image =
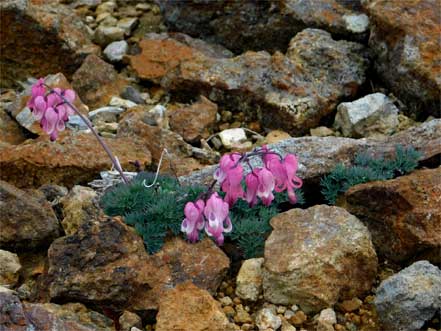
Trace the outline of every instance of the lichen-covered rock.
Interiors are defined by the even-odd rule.
[[[426,261],[419,261],[404,269],[392,276],[382,282],[376,292],[376,297],[374,302],[382,327],[386,330],[409,331],[420,330],[426,321],[430,320],[441,307],[441,270],[435,266]]]
[[[318,1],[304,1],[286,0],[270,2],[266,1],[252,1],[248,0],[233,2],[223,0],[202,2],[194,0],[182,2],[169,0],[159,2],[166,24],[174,31],[180,31],[199,38],[221,44],[237,53],[241,53],[250,50],[284,51],[291,38],[306,27],[314,27],[323,29],[347,38],[360,39],[366,36],[369,23],[368,17],[360,11],[360,1],[356,0],[352,1],[324,0]]]
[[[62,72],[69,78],[81,64],[85,57],[90,54],[99,52],[99,48],[89,40],[86,28],[82,21],[65,6],[61,4],[51,4],[45,1],[7,0],[0,3],[0,40],[2,40],[0,48],[0,61],[2,72],[0,86],[9,87],[16,85],[18,80],[24,80],[30,77],[41,77],[56,72]]]
[[[297,304],[306,312],[316,312],[333,305],[340,299],[350,298],[370,290],[376,276],[377,266],[377,257],[367,228],[355,217],[342,208],[319,205],[304,210],[300,209],[293,209],[275,216],[270,222],[273,229],[265,244],[263,271],[263,290],[265,299],[276,304]]]
[[[262,292],[262,265],[265,259],[261,258],[252,258],[244,261],[240,269],[236,279],[236,295],[242,299],[247,300],[254,301],[258,300],[259,296]]]
[[[441,116],[440,110],[441,90],[441,53],[439,49],[439,36],[441,32],[439,9],[439,2],[435,0],[390,1],[386,0],[370,0],[363,3],[372,23],[369,44],[375,55],[375,68],[378,74],[398,98],[408,105],[407,112],[414,117],[421,118],[430,114],[437,117]]]
[[[63,207],[63,215],[64,217],[61,222],[64,232],[68,235],[75,233],[82,224],[98,218],[100,214],[100,209],[98,205],[97,194],[93,189],[79,185],[75,185],[69,193],[60,200]]]
[[[17,282],[19,277],[19,273],[21,266],[19,259],[17,255],[8,251],[0,250],[0,286],[13,287]]]
[[[160,300],[156,326],[156,331],[203,331],[207,330],[226,331],[229,323],[227,318],[221,308],[219,303],[214,300],[207,291],[200,289],[190,282],[186,282],[177,286],[177,287],[166,292]]]
[[[181,283],[189,280],[214,293],[229,267],[229,261],[225,254],[208,239],[194,245],[177,238],[165,244],[162,250],[155,255],[148,255],[145,250],[143,241],[132,229],[117,219],[100,219],[92,222],[85,223],[72,235],[60,238],[51,245],[48,252],[49,260],[48,280],[50,281],[49,292],[52,299],[83,302],[107,306],[117,309],[127,309],[133,311],[144,311],[157,308],[158,302],[165,290],[172,288]]]
[[[398,109],[388,97],[381,93],[374,93],[352,102],[345,102],[340,104],[337,108],[337,113],[335,119],[334,127],[341,130],[344,136],[357,138],[362,137],[367,137],[376,134],[381,134],[390,135],[396,132],[399,124],[398,113]]]
[[[136,314],[129,311],[124,311],[122,315],[119,318],[119,322],[121,330],[122,331],[132,331],[132,327],[142,328],[142,321],[141,317]]]
[[[140,78],[160,83],[164,88],[189,94],[193,96],[195,92],[200,93],[219,105],[230,107],[244,112],[248,120],[260,118],[266,127],[282,129],[294,135],[300,135],[318,124],[322,117],[331,113],[341,99],[354,95],[365,79],[364,72],[368,63],[364,47],[357,43],[333,40],[330,34],[324,31],[315,29],[306,29],[292,39],[286,56],[278,52],[272,55],[266,52],[248,52],[233,58],[217,58],[209,56],[198,49],[171,38],[157,39],[153,36],[140,43],[141,53],[130,57],[131,65]]]
[[[255,322],[259,330],[265,330],[269,329],[276,330],[281,326],[282,322],[280,317],[276,314],[275,310],[273,310],[269,308],[262,308],[256,313]]]
[[[49,203],[43,198],[31,192],[25,192],[4,181],[0,180],[0,205],[1,209],[0,218],[0,247],[12,250],[27,248],[34,248],[40,246],[48,246],[60,233],[60,227],[57,219]]]
[[[198,142],[202,138],[208,138],[215,123],[216,123],[217,105],[206,98],[202,96],[199,101],[196,102],[189,106],[182,106],[176,105],[167,109],[169,120],[170,128],[181,135],[184,139],[186,141],[190,143]]]
[[[433,169],[417,170],[408,175],[385,181],[379,181],[356,185],[348,190],[345,195],[346,202],[342,202],[347,210],[358,217],[369,229],[372,235],[375,246],[379,255],[396,262],[402,262],[422,254],[428,259],[430,255],[433,263],[440,263],[439,253],[441,249],[441,168]]]
[[[119,75],[112,65],[107,63],[95,55],[89,55],[84,61],[79,69],[74,74],[72,78],[72,85],[83,101],[92,109],[107,105],[113,96],[118,96],[127,84],[127,81]]]
[[[108,156],[92,134],[83,133],[64,132],[57,141],[51,142],[47,137],[43,136],[29,143],[4,148],[0,155],[0,178],[14,184],[18,187],[38,187],[47,183],[61,184],[70,187],[78,183],[93,180],[101,171],[110,169],[112,165]],[[129,170],[134,168],[130,162],[137,160],[143,165],[148,165],[151,161],[150,153],[144,144],[128,138],[104,139],[109,147],[118,158],[123,168]]]

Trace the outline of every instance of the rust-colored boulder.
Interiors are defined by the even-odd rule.
[[[10,144],[13,145],[17,145],[25,141],[25,137],[18,123],[13,119],[9,116],[5,110],[0,108],[0,143],[2,143],[6,146]]]
[[[369,229],[372,234],[373,241],[379,254],[395,262],[403,262],[419,255],[436,263],[440,263],[441,237],[441,168],[434,169],[418,170],[408,175],[385,181],[379,181],[356,185],[346,192],[344,206],[350,212],[358,217]]]
[[[263,289],[265,299],[273,303],[286,305],[297,304],[306,312],[316,312],[333,305],[340,299],[348,299],[362,294],[370,290],[375,279],[377,270],[377,258],[368,229],[355,217],[342,208],[323,205],[318,205],[305,210],[299,209],[292,209],[276,216],[270,221],[273,229],[265,244],[263,271]]]
[[[227,330],[229,322],[225,314],[222,310],[219,303],[212,298],[208,292],[197,287],[189,281],[179,285],[175,288],[166,292],[160,299],[156,328],[157,331],[204,331],[211,330],[222,331]]]
[[[11,146],[3,149],[0,155],[0,178],[14,184],[18,187],[37,187],[49,183],[59,184],[70,187],[79,183],[93,180],[101,171],[110,169],[112,165],[108,156],[92,134],[82,133],[64,132],[58,140],[51,142],[45,135],[33,141],[16,146]],[[148,165],[151,161],[150,152],[145,146],[129,138],[119,138],[115,139],[104,139],[112,151],[118,158],[125,171],[134,168],[130,163],[137,160],[143,165]]]
[[[202,138],[207,139],[210,135],[210,131],[216,122],[217,105],[206,98],[202,96],[199,101],[196,102],[189,106],[181,106],[169,107],[168,112],[170,126],[172,130],[178,133],[188,142],[197,142]]]
[[[30,77],[41,77],[52,73],[63,72],[69,79],[86,56],[90,54],[99,52],[99,47],[93,44],[88,37],[86,28],[79,17],[74,14],[72,10],[62,4],[52,4],[47,1],[41,2],[21,0],[6,0],[0,2],[0,38],[1,42],[0,49],[0,60],[1,72],[0,87],[11,87],[17,85],[17,80],[24,80]]]
[[[414,117],[421,118],[430,114],[437,117],[441,117],[441,54],[440,50],[441,18],[440,4],[438,0],[412,0],[400,1],[378,0],[370,0],[364,2],[365,9],[370,17],[372,24],[369,44],[376,56],[375,69],[384,82],[388,85],[395,95],[399,97],[408,107],[406,111]]]
[[[84,61],[79,69],[74,74],[72,78],[72,84],[74,89],[85,103],[92,109],[107,105],[113,96],[119,96],[127,84],[127,81],[119,75],[112,65],[107,63],[97,56],[95,55],[89,55]]]
[[[48,246],[56,238],[60,235],[60,225],[50,204],[43,198],[31,192],[25,192],[4,181],[0,180],[0,248],[6,248],[11,250],[22,249],[29,249],[41,246]]]

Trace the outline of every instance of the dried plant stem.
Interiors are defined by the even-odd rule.
[[[121,177],[125,184],[128,184],[129,180],[127,178],[124,174],[123,170],[118,160],[113,154],[110,149],[95,129],[90,121],[73,105],[62,95],[50,87],[46,85],[49,88],[50,92],[55,94],[61,98],[64,102],[67,105],[78,115],[92,132],[109,157],[116,170],[118,171]]]

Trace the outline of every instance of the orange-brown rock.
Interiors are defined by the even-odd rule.
[[[25,192],[4,181],[0,180],[0,248],[6,248],[11,250],[24,249],[22,248],[30,249],[39,246],[48,246],[56,238],[60,235],[60,225],[50,204],[43,198],[31,192]]]
[[[340,299],[349,299],[370,290],[375,279],[377,270],[377,258],[368,229],[355,217],[342,208],[322,205],[316,205],[305,210],[299,209],[293,209],[275,216],[270,222],[273,229],[265,244],[263,271],[263,289],[265,299],[273,303],[286,305],[293,304],[298,304],[304,312],[316,312],[333,305]]]
[[[118,219],[101,219],[81,224],[77,232],[72,235],[60,238],[53,242],[48,252],[49,260],[49,266],[48,277],[50,298],[68,301],[76,301],[111,307],[115,309],[128,309],[134,311],[143,311],[151,309],[157,309],[158,302],[164,291],[188,280],[198,283],[202,287],[214,293],[228,267],[228,259],[223,252],[208,239],[195,245],[185,242],[181,239],[174,239],[166,244],[163,250],[154,255],[148,255],[144,247],[143,240],[133,230]]]
[[[212,298],[209,293],[199,288],[190,282],[186,282],[173,289],[166,292],[160,300],[156,328],[157,331],[208,331],[206,330],[226,331],[229,323],[228,319],[222,310],[219,303]]]
[[[441,247],[441,168],[434,169],[418,170],[408,175],[391,180],[374,182],[357,185],[349,189],[345,195],[346,202],[345,207],[353,214],[363,221],[372,234],[373,241],[379,255],[396,262],[403,262],[419,255],[436,263],[440,262],[439,254]]]
[[[0,108],[0,142],[7,144],[17,145],[21,143],[26,139],[21,129],[17,122],[12,119],[6,112],[5,110]]]
[[[404,1],[370,0],[363,3],[372,22],[371,33],[369,44],[376,56],[375,65],[376,70],[384,82],[390,87],[394,94],[408,105],[407,113],[420,118],[428,114],[441,117],[441,107],[441,54],[440,50],[441,20],[440,4],[438,0],[408,0]]]
[[[14,184],[18,187],[38,187],[47,183],[53,183],[71,187],[76,184],[93,180],[101,171],[110,169],[112,165],[108,156],[92,134],[82,133],[64,132],[57,141],[51,142],[46,136],[42,136],[35,140],[16,146],[11,146],[3,149],[0,155],[0,178]],[[129,170],[134,167],[129,163],[137,160],[143,165],[148,165],[151,161],[150,151],[143,145],[129,138],[118,138],[116,139],[104,139],[118,159],[125,170]]]
[[[216,121],[217,105],[203,96],[201,96],[200,100],[189,106],[181,106],[169,107],[168,112],[170,126],[172,130],[178,133],[188,142],[197,142],[202,138],[208,138],[210,134],[210,129],[212,129]]]
[[[24,80],[31,76],[40,77],[57,72],[62,72],[69,78],[80,65],[83,59],[89,54],[99,52],[99,47],[91,43],[88,37],[86,28],[80,19],[69,8],[61,4],[51,4],[46,1],[38,3],[34,1],[12,0],[8,0],[0,2],[0,20],[1,24],[0,33],[0,62],[2,74],[0,81],[0,86],[14,86],[18,80]]]
[[[72,78],[72,84],[75,90],[81,98],[91,109],[97,108],[108,104],[112,96],[119,96],[126,86],[127,85],[127,81],[119,75],[112,65],[108,64],[96,55],[89,55],[84,61],[79,69],[74,74]]]

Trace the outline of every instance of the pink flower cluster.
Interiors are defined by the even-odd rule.
[[[273,191],[280,192],[287,191],[290,202],[294,204],[298,201],[294,191],[302,186],[302,180],[296,176],[298,165],[296,157],[292,154],[288,154],[282,159],[278,154],[271,151],[264,145],[261,149],[247,154],[236,153],[226,154],[221,158],[219,166],[214,174],[215,180],[220,184],[222,191],[226,193],[223,201],[216,192],[212,194],[205,204],[204,198],[198,199],[195,203],[187,202],[184,212],[186,217],[182,224],[181,231],[187,234],[188,239],[193,243],[198,240],[200,230],[204,228],[207,234],[215,239],[220,246],[224,239],[223,233],[232,231],[232,225],[229,216],[229,210],[239,198],[246,200],[251,208],[257,204],[259,197],[264,205],[269,206],[274,199]],[[242,187],[244,172],[241,162],[247,161],[249,156],[261,155],[264,166],[260,168],[254,168],[244,179],[246,190]]]
[[[55,88],[47,93],[45,87],[43,78],[41,78],[32,86],[31,97],[27,104],[34,116],[36,120],[40,121],[40,124],[43,130],[50,135],[51,142],[57,139],[59,131],[63,131],[65,128],[65,122],[67,122],[69,116],[74,114],[74,111],[68,106],[63,98],[65,98],[70,104],[74,101],[76,96],[74,91],[70,89],[63,90],[59,88]]]

